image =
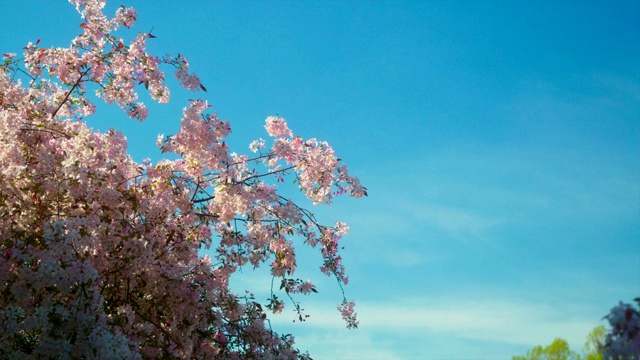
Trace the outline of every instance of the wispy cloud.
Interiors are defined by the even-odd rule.
[[[300,333],[299,345],[311,349],[320,346],[331,349],[341,349],[335,352],[321,352],[336,359],[385,358],[393,359],[412,358],[423,352],[424,358],[435,358],[439,355],[429,353],[430,344],[434,338],[447,338],[440,342],[440,355],[448,354],[447,358],[456,358],[456,354],[469,354],[464,344],[473,344],[487,356],[502,358],[514,355],[519,351],[536,345],[549,343],[557,336],[567,340],[573,349],[581,349],[587,333],[598,324],[594,319],[575,309],[575,304],[544,305],[518,300],[471,299],[467,300],[453,299],[434,301],[414,298],[380,302],[360,303],[357,308],[361,323],[357,336],[345,330],[344,325],[335,314],[335,308],[324,304],[319,311],[315,303],[313,316],[304,324],[296,327],[295,332]],[[277,317],[273,322],[276,326],[289,327],[291,322]],[[410,351],[401,344],[383,339],[402,339],[412,346]],[[302,331],[304,327],[310,327],[311,331]],[[441,345],[450,343],[450,348]],[[495,349],[503,349],[498,354]]]
[[[415,209],[417,217],[426,222],[442,230],[452,237],[458,239],[474,239],[481,238],[484,232],[489,229],[502,223],[502,221],[495,218],[491,218],[469,210],[447,206],[436,206],[436,204],[431,204]]]

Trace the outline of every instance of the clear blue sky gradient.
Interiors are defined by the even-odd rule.
[[[126,133],[134,159],[160,158],[154,144],[158,133],[176,133],[185,99],[204,95],[222,118],[232,121],[231,145],[242,154],[251,140],[267,136],[262,127],[266,116],[280,114],[297,134],[327,140],[368,188],[370,197],[362,200],[340,199],[334,207],[313,209],[325,221],[344,220],[351,226],[344,256],[351,281],[346,294],[356,301],[362,328],[347,331],[334,307],[340,296],[336,284],[318,273],[319,255],[301,250],[299,276],[317,281],[320,295],[300,299],[311,317],[305,324],[292,323],[292,311],[272,320],[275,330],[297,334],[298,345],[318,359],[503,359],[563,336],[575,350],[581,349],[586,335],[616,303],[640,296],[640,1],[447,1],[269,2],[141,1],[124,0],[108,4],[111,13],[121,3],[138,9],[137,31],[152,31],[157,38],[148,44],[154,53],[184,53],[209,93],[185,94],[175,87],[170,105],[150,107],[150,117],[143,125],[127,119],[122,112],[102,106],[88,122],[99,129],[118,128]],[[0,1],[0,51],[18,53],[27,42],[42,39],[43,46],[66,46],[79,31],[80,16],[64,1]],[[244,271],[233,286],[253,288],[259,299],[269,291],[269,276]],[[132,31],[119,33],[128,41],[136,35]]]

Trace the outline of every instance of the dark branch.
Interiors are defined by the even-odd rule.
[[[54,119],[57,113],[63,105],[68,99],[71,94],[80,83],[82,79],[91,69],[91,67],[88,67],[85,71],[81,73],[80,77],[78,79],[67,93],[65,97],[52,114],[51,118]]]

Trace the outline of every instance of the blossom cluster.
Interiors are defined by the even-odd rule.
[[[347,166],[341,164],[328,143],[319,141],[314,138],[304,141],[299,137],[294,137],[285,120],[281,118],[267,117],[265,127],[267,131],[275,139],[272,149],[273,156],[269,157],[266,162],[269,166],[274,166],[280,160],[284,160],[287,164],[292,165],[295,170],[300,189],[304,191],[308,198],[312,199],[315,204],[323,203],[330,204],[333,197],[347,192],[352,196],[358,198],[366,194],[366,189],[360,184],[358,179],[349,175]],[[337,185],[336,191],[332,188]],[[280,168],[275,166],[274,170]]]
[[[347,328],[357,328],[359,323],[356,319],[356,314],[354,310],[355,303],[353,301],[349,302],[345,301],[336,308],[341,312],[343,318],[347,323]]]
[[[321,225],[311,212],[277,193],[276,183],[293,176],[304,194],[315,204],[330,204],[334,197],[345,193],[356,198],[366,195],[366,190],[348,170],[326,142],[296,137],[283,118],[267,117],[265,128],[273,143],[260,139],[251,143],[252,156],[231,153],[224,139],[232,132],[229,122],[218,118],[204,99],[194,99],[184,108],[178,134],[158,138],[161,151],[177,154],[170,160],[135,162],[126,151],[128,139],[115,129],[100,133],[88,127],[84,119],[96,111],[86,86],[98,87],[97,97],[122,108],[130,118],[144,121],[150,110],[138,100],[137,88],[144,86],[156,102],[167,102],[170,96],[162,66],[174,67],[179,84],[190,91],[206,90],[184,56],[157,57],[146,51],[146,42],[155,36],[142,32],[129,43],[113,35],[119,27],[132,28],[138,15],[132,8],[120,7],[112,19],[103,14],[105,0],[70,0],[82,15],[81,33],[68,48],[41,48],[38,41],[25,46],[23,60],[8,52],[0,65],[0,358],[52,357],[69,358],[246,358],[283,359],[308,357],[294,348],[294,337],[272,332],[264,308],[278,314],[285,306],[275,292],[264,306],[251,295],[240,296],[229,289],[229,277],[243,266],[268,266],[287,297],[318,292],[312,282],[294,278],[298,265],[295,248],[299,241],[319,250],[323,260],[321,271],[336,278],[344,297],[338,308],[350,329],[358,326],[353,301],[346,301],[343,287],[348,281],[340,253],[342,237],[349,231],[347,225],[338,221],[334,226]],[[301,322],[306,316],[294,300],[295,309]],[[201,256],[201,248],[213,249],[212,256]]]

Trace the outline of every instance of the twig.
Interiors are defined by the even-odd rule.
[[[79,84],[82,79],[91,69],[91,67],[88,67],[80,76],[73,86],[67,93],[62,101],[56,109],[52,114],[51,118],[54,119],[57,113],[65,102],[67,101],[69,97],[72,92]]]

